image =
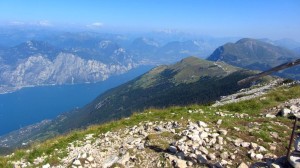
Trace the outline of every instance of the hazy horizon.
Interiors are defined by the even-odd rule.
[[[289,38],[295,40],[300,41],[300,9],[300,1],[294,0],[258,0],[240,1],[236,0],[224,1],[213,1],[203,0],[197,1],[193,0],[183,1],[176,0],[154,1],[143,0],[141,1],[126,1],[122,0],[106,1],[82,1],[84,0],[72,1],[68,0],[62,1],[45,1],[29,0],[25,1],[19,0],[0,1],[0,26],[25,27],[34,26],[53,29],[66,30],[72,30],[104,32],[106,31],[115,32],[147,32],[163,30],[172,30],[194,34],[205,35],[216,37],[244,37],[259,38],[280,39]]]

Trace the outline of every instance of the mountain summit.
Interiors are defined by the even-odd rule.
[[[222,61],[232,65],[249,69],[256,70],[266,70],[286,62],[291,61],[299,57],[299,55],[287,49],[254,39],[245,38],[240,40],[235,43],[228,43],[216,49],[208,58],[208,60],[213,61]],[[291,77],[291,74],[287,73],[282,75]]]

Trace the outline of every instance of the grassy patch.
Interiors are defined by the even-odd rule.
[[[258,115],[264,109],[272,107],[278,105],[278,104],[293,98],[299,98],[300,96],[300,86],[295,86],[290,88],[284,87],[278,88],[265,95],[266,99],[262,100],[259,98],[243,101],[235,103],[227,104],[221,107],[219,107],[223,110],[240,113],[246,113],[252,115]]]
[[[146,139],[148,145],[150,146],[154,146],[158,148],[159,149],[163,150],[167,150],[167,149],[172,142],[177,140],[180,138],[175,135],[169,132],[161,132],[163,133],[152,134],[148,135]]]
[[[272,138],[270,137],[269,132],[261,130],[258,131],[252,132],[251,131],[251,135],[255,136],[255,137],[260,138],[264,141],[262,142],[272,142]]]

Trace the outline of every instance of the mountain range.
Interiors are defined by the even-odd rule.
[[[97,82],[105,80],[110,76],[126,72],[136,66],[132,59],[123,48],[116,47],[110,50],[110,52],[106,52],[105,56],[106,62],[102,59],[90,58],[85,54],[78,52],[57,48],[45,42],[37,41],[28,41],[14,47],[1,49],[0,54],[0,62],[1,66],[0,71],[0,93],[10,92],[26,86],[49,85],[63,84],[86,83]]]
[[[126,34],[117,34],[86,32],[65,32],[45,30],[34,30],[26,29],[22,30],[8,29],[1,28],[0,39],[0,93],[12,92],[21,88],[30,86],[68,84],[89,83],[102,81],[113,75],[124,73],[131,69],[141,65],[159,65],[172,63],[191,55],[201,58],[205,58],[209,56],[208,60],[216,60],[223,61],[232,65],[250,69],[265,70],[269,68],[293,59],[299,56],[297,52],[300,46],[299,42],[288,39],[275,40],[263,39],[259,40],[249,39],[242,39],[235,43],[231,43],[239,38],[216,38],[205,36],[200,36],[178,32],[162,31],[136,35]],[[281,76],[299,79],[298,74],[298,69],[291,70],[279,73]],[[215,50],[220,44],[222,46]],[[231,42],[224,45],[225,42]],[[287,49],[283,48],[282,46],[289,48]]]
[[[154,65],[169,64],[188,56],[193,55],[204,58],[212,52],[214,48],[222,43],[217,39],[209,39],[209,41],[189,37],[181,39],[185,41],[170,41],[180,39],[169,36],[164,39],[153,36],[158,39],[147,37],[139,37],[126,35],[86,32],[71,33],[41,30],[3,30],[0,34],[0,93],[5,93],[12,92],[21,88],[30,86],[68,84],[91,83],[102,81],[111,76],[127,72],[129,70],[141,65]]]

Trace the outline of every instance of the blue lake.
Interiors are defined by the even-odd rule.
[[[64,112],[70,111],[75,108],[81,107],[90,102],[100,94],[111,88],[115,87],[132,79],[144,73],[153,67],[148,66],[144,66],[132,70],[125,74],[112,77],[105,81],[97,83],[89,84],[66,85],[50,86],[42,86],[29,88],[25,88],[15,92],[7,94],[0,95],[0,136],[9,132],[31,124],[39,122],[45,119],[52,119]]]

